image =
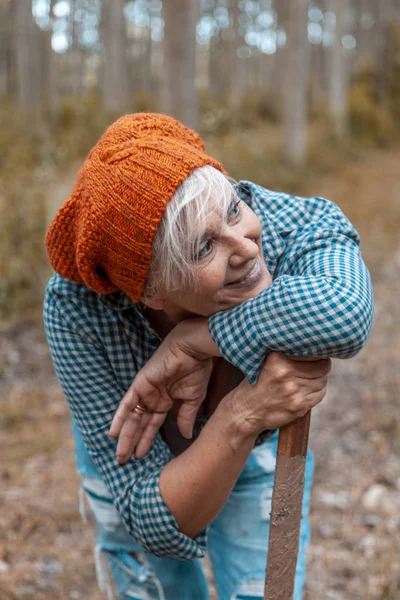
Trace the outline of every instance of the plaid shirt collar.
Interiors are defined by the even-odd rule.
[[[108,308],[121,314],[129,311],[130,318],[134,321],[142,323],[150,338],[157,338],[160,342],[161,340],[160,336],[155,331],[144,314],[141,309],[142,303],[136,303],[123,292],[119,291],[105,295],[99,295],[100,302]],[[124,316],[129,318],[128,314]]]
[[[112,293],[100,295],[100,301],[107,307],[112,309],[116,311],[133,310],[137,311],[137,304],[122,291],[117,291]]]

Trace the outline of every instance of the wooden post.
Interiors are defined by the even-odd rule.
[[[299,543],[299,537],[304,487],[304,480],[311,411],[303,417],[281,428],[279,434],[277,458],[272,502],[266,578],[264,596],[264,600],[292,600]]]

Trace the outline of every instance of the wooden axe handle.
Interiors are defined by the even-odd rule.
[[[292,457],[297,456],[301,456],[306,457],[307,453],[311,414],[310,410],[306,415],[280,428],[277,455],[284,455]]]
[[[304,487],[304,479],[311,413],[310,410],[306,415],[280,429],[279,435],[274,487],[272,500],[266,578],[265,583],[264,600],[292,600],[298,551],[302,503]]]

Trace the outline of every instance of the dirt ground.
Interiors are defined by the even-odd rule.
[[[368,345],[354,360],[335,361],[328,397],[313,413],[311,440],[316,459],[316,468],[312,507],[312,541],[309,549],[306,600],[400,600],[400,426],[398,402],[400,387],[400,244],[399,240],[400,208],[399,152],[381,151],[358,163],[350,164],[340,173],[310,183],[308,193],[326,196],[340,204],[360,229],[366,258],[373,276],[376,300],[375,326]],[[22,599],[27,600],[100,600],[105,597],[97,590],[92,550],[94,527],[83,525],[79,514],[77,493],[79,484],[74,465],[73,446],[67,408],[53,372],[40,319],[22,320],[0,324],[0,482],[0,600]]]

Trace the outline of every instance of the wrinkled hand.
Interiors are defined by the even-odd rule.
[[[136,458],[143,458],[150,448],[153,441],[164,421],[168,412],[176,401],[182,401],[177,416],[177,424],[183,436],[188,438],[192,436],[193,425],[199,408],[205,398],[212,369],[212,354],[218,355],[218,351],[209,334],[206,319],[191,319],[179,323],[165,339],[151,358],[139,372],[122,400],[113,420],[110,430],[110,436],[119,437],[117,449],[117,461],[122,464],[127,461],[134,451]],[[135,413],[134,408],[139,404],[150,411],[142,416]]]
[[[232,413],[241,425],[241,429],[252,435],[257,435],[266,429],[277,429],[303,416],[325,398],[331,363],[330,359],[318,359],[307,357],[290,357],[274,352],[268,355],[262,367],[256,385],[251,385],[246,379],[229,394],[225,397],[224,402],[228,403]]]

